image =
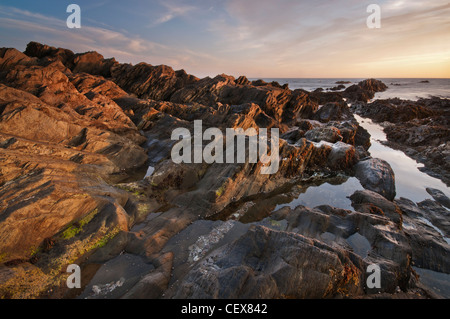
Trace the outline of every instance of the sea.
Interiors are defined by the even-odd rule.
[[[384,92],[376,93],[374,99],[380,99],[397,98],[415,101],[421,98],[428,98],[433,96],[450,99],[450,79],[424,78],[375,78],[386,84],[389,88]],[[303,89],[307,91],[313,91],[321,87],[325,91],[339,85],[337,82],[349,82],[343,84],[346,88],[350,86],[366,79],[367,78],[261,78],[267,82],[277,81],[280,85],[288,84],[290,90]],[[256,78],[248,80],[257,80]]]

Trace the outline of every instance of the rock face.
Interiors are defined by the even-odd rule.
[[[340,120],[338,121],[346,120],[350,120],[354,117],[349,110],[347,104],[343,102],[338,103],[334,102],[328,103],[323,106],[315,113],[314,118],[315,119],[321,122],[326,122]]]
[[[295,234],[275,231],[257,225],[232,244],[216,251],[209,255],[207,260],[201,263],[189,273],[180,286],[173,298],[194,298],[198,299],[211,298],[246,298],[250,299],[265,298],[276,298],[280,296],[295,298],[324,298],[334,294],[338,288],[347,288],[350,293],[361,292],[360,280],[361,274],[353,265],[348,257],[319,242]]]
[[[388,87],[382,82],[378,80],[372,79],[367,79],[369,80],[365,80],[358,83],[358,86],[362,88],[364,90],[371,92],[381,92],[385,91]]]
[[[114,80],[117,84],[128,92],[134,94],[140,98],[148,98],[156,100],[169,100],[172,94],[186,85],[192,84],[200,80],[188,74],[182,70],[180,71],[175,71],[171,68],[165,65],[157,66],[153,66],[145,63],[141,63],[134,66],[121,64],[114,66],[111,70],[111,74]]]
[[[304,137],[311,141],[317,142],[324,141],[328,142],[333,143],[340,141],[343,139],[338,129],[334,127],[320,127],[307,131],[307,132]]]
[[[0,263],[8,265],[17,265],[2,275],[0,289],[2,296],[28,297],[40,292],[37,287],[45,288],[53,281],[51,273],[57,274],[68,262],[102,245],[121,231],[127,231],[130,223],[134,217],[124,210],[130,196],[127,192],[109,185],[128,178],[131,172],[144,165],[148,156],[140,145],[145,139],[134,124],[117,104],[101,90],[114,92],[118,95],[127,94],[112,83],[108,84],[106,80],[86,81],[89,75],[78,75],[75,81],[74,74],[60,62],[70,63],[72,55],[67,50],[55,50],[45,46],[29,45],[34,57],[29,57],[13,49],[2,49],[0,56],[1,73],[0,86],[0,155],[2,164],[0,170]],[[30,286],[24,290],[17,290],[16,286],[27,276],[31,276]]]
[[[352,204],[355,209],[359,211],[364,212],[376,214],[380,214],[387,217],[395,223],[401,228],[402,226],[402,213],[400,209],[393,203],[377,193],[369,190],[363,191],[358,191],[353,194],[350,198],[352,200]]]
[[[403,213],[403,226],[405,234],[409,237],[410,244],[412,249],[412,262],[415,267],[448,274],[449,270],[450,246],[448,220],[448,211],[444,209],[434,201],[428,200],[417,204],[407,199],[403,198],[395,201]],[[438,228],[434,225],[440,226]]]
[[[376,122],[383,122],[387,121],[393,123],[404,123],[416,119],[422,119],[437,115],[438,112],[419,103],[410,101],[406,101],[399,99],[390,99],[386,100],[377,100],[371,103],[355,103],[352,107],[357,113],[364,117],[372,118]]]
[[[448,232],[448,217],[436,201],[420,203],[414,208],[407,203],[391,201],[395,196],[394,180],[386,164],[370,159],[356,164],[357,175],[366,189],[351,196],[354,211],[325,206],[277,209],[277,205],[293,201],[291,189],[352,176],[356,163],[366,156],[371,137],[358,125],[344,98],[352,97],[363,101],[384,87],[372,79],[341,92],[292,90],[276,82],[250,81],[244,75],[237,78],[223,74],[202,79],[163,65],[121,64],[96,52],[78,53],[31,42],[24,53],[7,48],[0,49],[0,298],[313,298],[370,297],[381,292],[388,296],[429,297],[426,288],[420,288],[410,260],[431,271],[448,272],[445,240],[436,236],[436,229],[427,227],[428,238],[405,227],[404,219],[426,229],[414,218],[428,214],[432,223]],[[171,160],[171,151],[176,141],[171,139],[174,128],[186,128],[192,135],[194,131],[194,120],[201,120],[204,128],[279,129],[279,167],[274,174],[260,174],[265,165],[246,156],[242,163],[175,163]],[[77,263],[82,267],[82,289],[68,290],[65,283],[67,265]],[[383,280],[381,288],[370,289],[366,286],[367,266],[378,263]],[[433,241],[431,254],[422,248]],[[433,193],[442,204],[446,200],[435,191]],[[202,140],[202,149],[210,143],[210,140]]]
[[[74,66],[72,70],[75,73],[84,73],[82,72],[88,73],[92,75],[100,75],[104,77],[111,77],[111,68],[117,63],[114,58],[105,60],[103,56],[96,52],[88,52],[80,55],[75,55],[73,62]]]
[[[360,294],[365,290],[366,270],[367,265],[375,262],[381,265],[383,278],[390,278],[383,282],[381,289],[376,289],[368,293],[393,292],[397,286],[405,287],[410,279],[404,270],[409,267],[410,248],[406,237],[398,231],[389,218],[365,213],[346,211],[327,206],[323,206],[313,209],[300,206],[294,210],[283,208],[261,222],[250,226],[238,240],[211,250],[202,261],[196,264],[183,279],[175,282],[169,291],[167,297],[182,298],[275,298],[280,295],[293,298],[330,298],[344,295],[351,296]],[[395,238],[394,248],[392,238]]]
[[[392,201],[395,197],[396,193],[395,188],[395,176],[393,171],[389,164],[383,160],[374,158],[370,158],[360,162],[354,167],[355,171],[355,175],[360,181],[364,188],[374,191],[378,193],[388,199]]]
[[[437,189],[431,188],[426,188],[426,191],[431,195],[432,195],[435,200],[442,205],[450,209],[450,199],[441,191]]]

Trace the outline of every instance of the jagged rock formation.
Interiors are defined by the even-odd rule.
[[[329,176],[353,174],[355,164],[368,155],[370,135],[358,125],[344,99],[366,101],[385,87],[377,80],[366,80],[341,92],[310,92],[290,89],[275,82],[250,81],[244,76],[236,78],[224,74],[202,79],[166,66],[120,64],[95,52],[76,54],[71,51],[31,42],[24,53],[7,47],[0,50],[0,296],[6,298],[74,298],[149,298],[176,297],[250,298],[366,297],[376,293],[430,296],[419,288],[411,266],[411,258],[425,268],[447,272],[436,265],[443,261],[448,266],[447,255],[425,262],[420,254],[423,241],[434,240],[430,255],[436,256],[449,250],[433,229],[427,229],[428,238],[422,239],[417,232],[403,230],[403,220],[416,224],[410,204],[392,202],[391,186],[377,185],[377,193],[366,190],[352,195],[354,211],[338,209],[330,206],[286,208],[275,211],[276,203],[288,201],[288,191],[292,186]],[[195,120],[202,120],[203,127],[252,129],[276,128],[280,130],[280,168],[272,175],[260,175],[263,163],[218,163],[176,164],[171,160],[172,130],[186,127],[192,134]],[[83,290],[67,290],[65,268],[72,262],[82,265]],[[386,280],[380,289],[365,289],[366,268],[369,263],[378,263]],[[437,202],[421,203],[420,211],[440,212]],[[447,226],[437,212],[434,221]]]

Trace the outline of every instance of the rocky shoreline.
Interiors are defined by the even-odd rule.
[[[30,42],[24,53],[12,48],[0,48],[0,298],[375,298],[431,298],[448,297],[429,288],[418,273],[428,271],[450,276],[448,198],[437,190],[429,190],[435,199],[416,203],[404,198],[395,198],[395,177],[387,162],[369,157],[370,134],[358,124],[352,112],[383,123],[390,142],[414,158],[422,157],[427,168],[448,184],[449,171],[448,101],[437,99],[410,101],[370,101],[376,93],[388,89],[382,82],[370,78],[339,92],[293,90],[276,82],[250,81],[244,76],[237,78],[223,74],[202,79],[165,66],[123,64],[94,52],[76,54],[69,50]],[[202,120],[204,128],[278,128],[280,132],[280,167],[275,175],[259,175],[263,163],[218,164],[176,164],[170,159],[172,130],[181,127],[193,132],[194,120]],[[356,176],[364,188],[350,196],[353,211],[326,205],[275,209],[277,204],[289,202],[291,189],[316,181],[324,181],[337,176]],[[81,265],[82,289],[67,289],[65,268],[72,263]],[[381,270],[381,288],[367,289],[367,266],[377,263]]]
[[[364,103],[360,102],[352,104],[352,111],[361,116],[369,118],[383,126],[385,132],[388,140],[387,145],[395,149],[399,149],[412,158],[425,165],[423,170],[432,176],[440,179],[450,187],[450,142],[450,100],[437,97],[433,97],[428,99],[420,99],[416,101],[403,100],[399,99],[377,100],[370,103]]]

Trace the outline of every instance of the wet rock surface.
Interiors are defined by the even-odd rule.
[[[444,206],[449,209],[450,209],[450,199],[441,191],[437,189],[431,188],[426,188],[426,191],[440,204]]]
[[[420,276],[420,285],[426,285],[428,290],[436,294],[441,297],[449,298],[450,292],[448,279],[449,269],[448,269],[450,254],[450,242],[448,230],[448,211],[436,202],[431,200],[427,200],[417,204],[407,199],[402,198],[395,201],[398,206],[402,211],[403,215],[403,230],[409,241],[412,251],[412,257],[411,261],[416,276]]]
[[[416,276],[419,271],[429,278],[432,271],[440,278],[450,273],[448,258],[448,198],[437,190],[429,189],[434,199],[417,203],[395,198],[395,180],[388,167],[379,160],[369,158],[370,134],[360,127],[345,100],[356,101],[362,105],[386,87],[378,80],[365,80],[340,92],[292,90],[276,82],[250,81],[244,76],[236,78],[225,74],[203,79],[163,66],[123,64],[94,52],[79,53],[31,42],[24,53],[8,48],[0,49],[0,273],[0,296],[6,298],[368,298],[381,294],[386,297],[446,297],[445,287],[433,292]],[[171,160],[172,130],[183,127],[193,134],[195,120],[202,120],[203,128],[240,128],[244,129],[279,128],[279,168],[274,175],[261,174],[263,162],[219,163],[176,164]],[[323,205],[276,208],[289,202],[313,184],[338,183],[357,176],[365,190],[349,193],[352,210]],[[80,264],[82,273],[82,289],[67,290],[65,268],[72,263]],[[379,264],[383,278],[381,288],[369,289],[366,284],[369,264]],[[203,148],[210,142],[202,141]]]
[[[354,166],[355,172],[355,176],[359,179],[361,183],[365,188],[373,191],[379,194],[392,201],[395,197],[396,193],[395,188],[395,176],[393,171],[389,164],[385,161],[380,159],[369,158],[359,162]]]

